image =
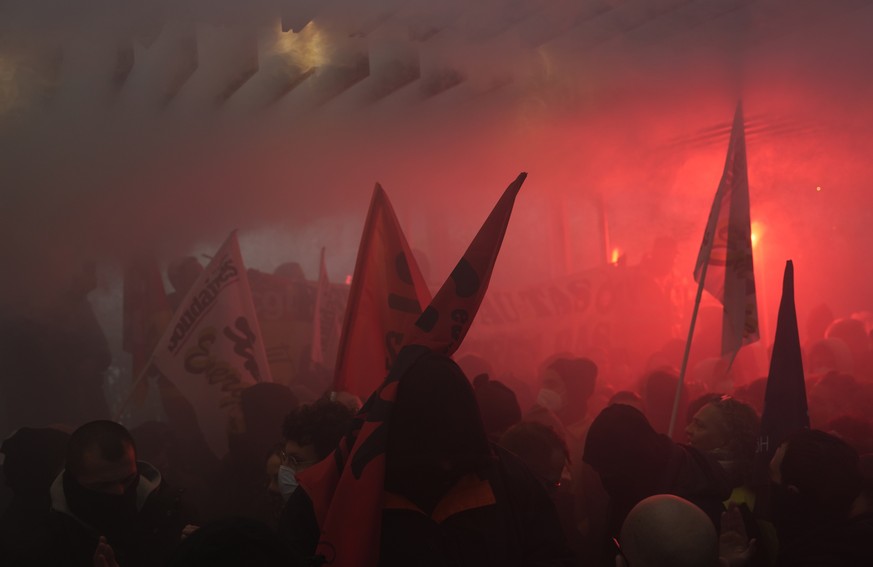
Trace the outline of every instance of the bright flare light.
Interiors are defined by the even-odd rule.
[[[276,42],[273,49],[274,53],[282,57],[288,62],[305,70],[321,66],[329,62],[327,50],[328,42],[323,31],[318,27],[314,21],[310,21],[299,33],[278,31]]]
[[[760,241],[763,230],[763,226],[759,222],[755,221],[756,222],[752,222],[751,229],[751,241],[753,248],[757,246]]]
[[[611,256],[611,260],[610,260],[612,264],[617,264],[620,258],[620,249],[615,247],[612,251]]]

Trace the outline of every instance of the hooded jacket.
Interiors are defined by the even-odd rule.
[[[135,496],[136,514],[114,533],[104,533],[74,512],[70,506],[64,486],[64,470],[59,474],[50,488],[52,505],[48,525],[52,547],[52,564],[59,566],[90,566],[100,536],[105,536],[112,547],[119,565],[126,567],[161,565],[180,541],[182,529],[190,520],[182,505],[181,491],[170,488],[163,481],[159,471],[149,464],[139,460],[137,464],[139,473]]]
[[[723,509],[722,502],[730,496],[731,487],[725,474],[715,459],[691,447],[675,443],[665,435],[656,432],[643,414],[631,406],[616,404],[604,409],[593,422],[587,437],[583,460],[598,472],[602,483],[610,498],[609,513],[609,528],[613,536],[617,535],[628,512],[644,498],[658,494],[672,494],[687,499],[702,509],[712,520],[718,530]]]

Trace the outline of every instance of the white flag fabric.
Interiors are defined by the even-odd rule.
[[[226,435],[229,415],[239,415],[240,391],[256,383],[272,381],[246,272],[239,249],[236,233],[232,232],[186,295],[153,353],[150,365],[174,384],[193,405],[202,431],[215,452],[221,456],[226,450]]]
[[[707,268],[703,285],[724,307],[722,338],[722,356],[734,357],[740,348],[759,339],[759,331],[751,237],[750,204],[742,107],[738,105],[734,119],[724,171],[713,203],[696,264],[694,274],[695,281],[699,282],[706,264]]]

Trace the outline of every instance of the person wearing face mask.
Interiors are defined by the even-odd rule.
[[[287,386],[273,382],[262,382],[245,388],[240,395],[239,411],[229,421],[228,440],[228,451],[218,464],[211,502],[213,506],[209,520],[240,516],[269,524],[274,523],[274,507],[265,490],[264,478],[266,461],[274,446],[282,440],[281,427],[285,415],[298,406],[298,399]]]
[[[126,567],[161,564],[180,541],[183,530],[191,519],[182,502],[180,491],[172,489],[165,484],[158,470],[145,462],[137,461],[135,444],[129,432],[121,425],[111,421],[101,420],[85,424],[72,434],[68,445],[64,468],[50,488],[52,510],[48,521],[52,551],[55,555],[52,564],[60,566],[111,565],[113,560]]]
[[[548,365],[543,374],[542,386],[537,396],[537,403],[530,413],[536,414],[538,409],[545,409],[557,416],[562,426],[576,437],[584,437],[584,432],[588,425],[587,416],[588,401],[594,392],[598,370],[596,364],[587,358],[557,358]]]
[[[351,425],[353,415],[352,410],[341,402],[322,398],[311,404],[304,405],[286,414],[283,425],[284,445],[279,453],[280,459],[277,481],[278,490],[285,502],[298,486],[296,474],[327,457],[338,445],[341,439]]]

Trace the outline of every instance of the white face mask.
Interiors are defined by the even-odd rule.
[[[298,485],[295,470],[285,465],[280,465],[277,478],[278,487],[283,499],[287,501],[290,496],[296,489]]]
[[[563,400],[561,395],[557,392],[551,389],[543,388],[538,392],[537,402],[539,405],[548,409],[553,412],[557,412],[561,410],[563,406]]]

